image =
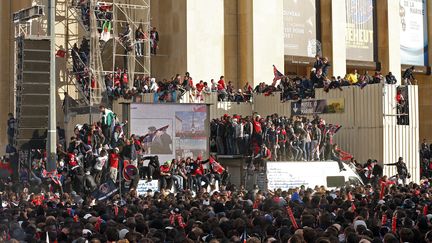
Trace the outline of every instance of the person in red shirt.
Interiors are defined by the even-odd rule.
[[[261,118],[258,114],[253,121],[252,123],[253,127],[253,138],[260,147],[263,142],[262,135],[262,129],[260,119]]]
[[[219,81],[218,82],[218,90],[223,90],[221,89],[225,90],[226,88],[225,79],[224,81],[224,76],[221,76]]]
[[[204,87],[204,83],[203,80],[200,80],[200,82],[196,84],[196,95],[197,101],[201,102],[202,100],[203,102],[203,97],[202,95]]]
[[[226,90],[226,84],[225,86],[224,76],[221,76],[220,79],[217,84],[218,101],[223,101],[227,98],[228,94]]]
[[[209,179],[205,176],[205,172],[204,168],[202,164],[202,157],[200,156],[198,156],[195,162],[196,163],[191,164],[192,179],[195,184],[196,184],[196,188],[195,188],[198,192],[201,187],[206,188],[209,184]],[[204,181],[204,185],[202,185],[203,183]]]
[[[161,189],[167,189],[167,190],[171,189],[172,184],[171,169],[171,161],[167,160],[164,164],[160,166],[160,176]]]
[[[109,164],[110,168],[109,173],[110,173],[110,177],[113,181],[115,183],[117,179],[119,162],[119,149],[116,147],[113,151],[109,156]]]
[[[124,90],[128,88],[128,81],[129,83],[128,76],[128,70],[126,69],[125,68],[121,76],[122,90]]]

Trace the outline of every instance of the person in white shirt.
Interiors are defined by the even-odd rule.
[[[100,184],[101,180],[100,182],[103,172],[104,168],[106,168],[108,157],[107,151],[104,148],[102,151],[101,149],[100,155],[96,160],[94,167],[94,177],[97,184]]]

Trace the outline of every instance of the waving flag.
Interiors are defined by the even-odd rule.
[[[112,24],[111,26],[111,21],[105,21],[102,27],[102,31],[100,39],[101,40],[105,42],[107,42],[111,37],[111,30]]]
[[[279,71],[278,70],[274,64],[273,66],[274,77],[273,81],[272,86],[275,86],[277,81],[283,78],[285,76]]]

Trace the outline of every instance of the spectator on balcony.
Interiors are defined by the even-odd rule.
[[[316,69],[314,67],[311,71],[311,80],[314,85],[314,87],[319,88],[324,88],[324,82],[325,78],[322,74],[322,69],[320,68]]]
[[[329,89],[336,89],[336,88],[342,91],[340,80],[336,79],[337,78],[333,76],[331,79],[330,84],[329,84],[327,89],[325,89],[325,90],[327,93]]]
[[[321,55],[316,55],[315,57],[315,61],[313,65],[313,68],[315,68],[315,70],[321,69],[323,66],[324,65],[323,60],[320,56]]]
[[[264,93],[265,89],[265,83],[261,82],[263,83],[259,83],[254,89],[254,92],[257,93]]]
[[[153,27],[151,31],[150,32],[150,40],[151,54],[156,55],[158,47],[159,37],[158,30],[157,32],[156,27]]]
[[[246,83],[243,88],[243,92],[246,94],[252,94],[253,90],[252,86],[248,83],[250,82],[246,82]]]
[[[207,95],[211,94],[212,91],[210,87],[209,87],[207,82],[204,82],[203,91],[204,94]]]
[[[322,60],[322,68],[321,66],[322,71],[322,75],[326,77],[327,77],[329,68],[330,68],[331,64],[329,62],[327,57],[324,57]]]
[[[395,84],[397,83],[397,79],[396,78],[392,73],[393,72],[389,72],[385,77],[386,79],[386,83],[389,84]]]
[[[239,90],[234,94],[234,98],[233,101],[238,103],[243,102],[245,102],[246,101],[245,96],[242,91],[241,89],[237,89]]]
[[[351,84],[349,85],[356,85],[359,79],[359,75],[357,69],[355,69],[352,73],[348,73],[346,76],[346,80]]]
[[[210,81],[211,85],[210,89],[211,87],[211,92],[217,92],[218,90],[218,84],[214,81],[216,80],[212,79]]]
[[[184,77],[183,80],[182,84],[181,84],[184,90],[189,91],[193,88],[193,80],[189,73],[190,72],[186,72]]]
[[[344,78],[343,78],[340,76],[338,76],[337,79],[341,84],[341,86],[350,86],[350,84],[348,80]]]
[[[406,69],[404,73],[403,74],[402,78],[403,78],[405,86],[406,85],[411,85],[414,80],[415,80],[414,74],[415,68],[414,66],[409,67],[411,68]]]
[[[373,79],[374,78],[370,76],[366,70],[363,75],[360,75],[359,82],[362,83],[368,84],[372,83]]]
[[[376,71],[371,84],[384,84],[385,78],[381,73],[382,72]]]
[[[225,101],[228,97],[227,88],[225,83],[224,76],[221,76],[217,84],[218,101]]]
[[[197,102],[201,102],[204,101],[203,92],[204,88],[204,84],[203,80],[199,80],[201,81],[199,82],[195,85],[196,94],[196,98]]]

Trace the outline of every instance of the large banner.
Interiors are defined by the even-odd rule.
[[[344,113],[344,98],[333,98],[335,99],[319,100],[302,100],[295,102],[291,102],[291,115],[308,115],[319,114],[340,113]]]
[[[400,0],[400,40],[401,64],[424,66],[428,65],[428,44],[427,21],[427,13],[426,0]]]
[[[199,154],[204,158],[208,157],[208,139],[209,135],[208,122],[208,109],[207,105],[182,104],[141,104],[135,103],[130,105],[130,129],[131,133],[142,137],[145,148],[145,155],[158,155],[160,163],[175,158],[197,157]]]
[[[284,40],[284,54],[287,55],[309,57],[314,57],[318,54],[321,55],[321,45],[317,38],[316,11],[316,0],[284,0]]]
[[[349,172],[340,173],[337,162],[323,161],[318,162],[267,162],[266,166],[267,180],[267,188],[270,190],[274,190],[278,189],[287,190],[291,188],[298,188],[303,185],[303,186],[313,188],[317,186],[336,187],[344,185],[344,173],[349,174]],[[334,185],[335,179],[340,185]]]
[[[366,61],[374,61],[374,17],[373,0],[346,0],[346,44],[347,52],[346,54],[347,60]]]

